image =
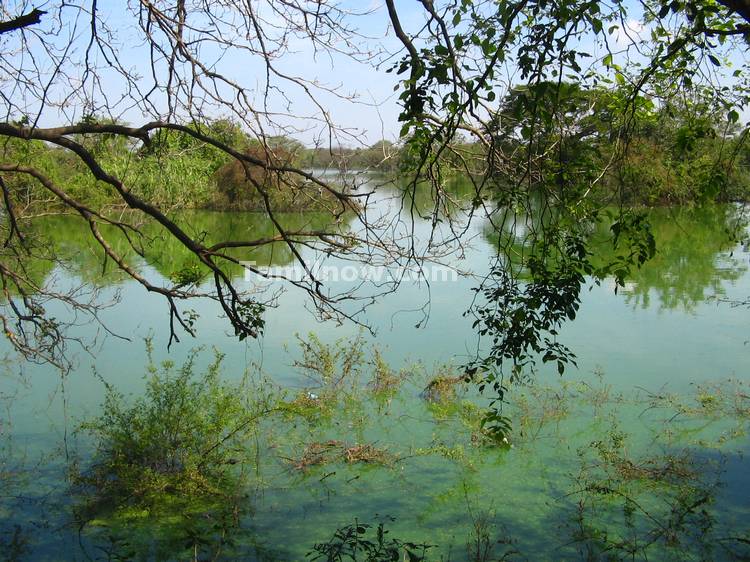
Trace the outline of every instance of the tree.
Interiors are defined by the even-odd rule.
[[[344,100],[343,94],[285,70],[283,63],[295,41],[316,52],[384,65],[395,58],[388,48],[356,33],[356,14],[329,0],[266,0],[259,2],[209,4],[184,0],[138,0],[113,15],[103,13],[96,3],[59,3],[25,15],[21,1],[4,9],[0,31],[4,120],[0,127],[7,148],[0,168],[6,216],[6,241],[0,269],[10,310],[3,318],[7,334],[23,352],[54,355],[60,327],[48,324],[38,300],[44,288],[30,288],[20,264],[31,242],[24,232],[26,222],[6,178],[26,177],[82,217],[107,258],[148,290],[165,296],[174,338],[178,327],[191,331],[177,304],[200,293],[190,275],[170,287],[155,286],[136,272],[103,232],[102,224],[119,233],[136,252],[142,252],[137,221],[110,216],[95,205],[72,197],[67,189],[27,160],[23,146],[62,149],[128,208],[154,222],[194,256],[213,284],[209,297],[217,300],[240,338],[257,335],[262,330],[262,303],[238,291],[222,266],[239,262],[228,250],[282,242],[306,271],[305,281],[292,281],[310,294],[322,313],[354,317],[340,305],[353,295],[330,296],[298,250],[304,244],[352,259],[373,260],[373,253],[415,264],[423,255],[412,238],[388,239],[362,210],[368,194],[354,194],[279,158],[296,131],[316,126],[332,151],[348,134],[334,125],[323,98]],[[529,0],[424,0],[411,4],[413,29],[404,28],[406,4],[385,0],[385,13],[402,48],[390,68],[398,77],[404,184],[414,214],[417,188],[426,180],[432,187],[432,207],[425,214],[436,225],[444,219],[446,177],[459,171],[472,179],[474,193],[467,214],[487,218],[498,236],[498,256],[474,309],[479,333],[491,337],[491,352],[468,371],[504,393],[507,365],[512,379],[526,374],[538,354],[563,370],[574,354],[555,339],[561,322],[576,316],[582,283],[612,274],[619,282],[654,253],[654,241],[643,216],[623,206],[608,214],[602,189],[616,179],[647,107],[660,108],[708,87],[712,104],[720,107],[726,135],[743,141],[747,131],[732,132],[748,100],[750,86],[744,60],[750,10],[748,2],[692,2],[645,0],[639,3]],[[276,235],[256,240],[220,240],[206,245],[146,197],[142,197],[84,142],[93,137],[126,139],[129,149],[148,153],[163,134],[193,140],[241,168],[277,230]],[[270,175],[293,190],[308,183],[332,196],[334,219],[346,212],[358,212],[363,232],[288,230],[279,222],[264,179]],[[614,257],[602,260],[589,243],[594,224],[608,220]],[[246,150],[209,123],[228,118],[262,149]],[[296,98],[305,97],[318,111],[309,120],[293,114]],[[226,59],[242,56],[253,77],[232,74]],[[134,56],[147,63],[139,68],[126,54],[124,42],[135,47]],[[451,236],[460,239],[464,226],[455,224]],[[123,122],[136,114],[140,120],[135,126]]]
[[[482,287],[474,310],[476,329],[489,340],[489,352],[469,368],[469,375],[494,389],[501,403],[509,382],[528,376],[537,359],[555,363],[560,374],[576,356],[556,339],[560,325],[576,317],[583,283],[613,275],[618,283],[655,253],[654,240],[644,216],[620,204],[613,214],[605,208],[613,199],[602,196],[602,188],[622,175],[634,134],[642,124],[642,107],[665,107],[697,92],[722,112],[716,124],[729,139],[750,94],[746,61],[734,53],[745,53],[750,35],[750,4],[743,2],[668,2],[646,0],[640,3],[572,1],[443,2],[420,0],[424,18],[412,31],[403,28],[395,0],[386,0],[389,17],[406,54],[389,70],[400,75],[401,135],[408,138],[406,150],[414,156],[412,190],[422,178],[432,182],[436,200],[440,198],[445,162],[458,160],[474,182],[476,208],[488,217],[498,237],[498,258]],[[470,166],[455,149],[454,140],[459,132],[473,136],[486,155],[479,168]],[[611,243],[618,250],[611,259],[596,252],[590,241],[598,223],[606,220],[610,226]],[[487,421],[501,432],[505,421],[497,410]],[[600,143],[581,142],[589,134],[597,134]],[[740,147],[747,134],[746,127],[736,138]],[[606,87],[605,95],[592,97],[590,93]]]
[[[0,126],[3,148],[0,175],[4,206],[4,243],[0,252],[0,275],[5,295],[0,316],[6,336],[26,357],[59,363],[65,347],[65,326],[45,313],[44,303],[52,298],[97,318],[95,298],[82,301],[78,290],[63,292],[36,283],[25,265],[31,255],[59,262],[57,253],[32,235],[33,210],[18,195],[34,189],[57,201],[59,209],[77,214],[88,226],[93,240],[99,245],[104,262],[119,268],[147,290],[164,296],[169,310],[170,344],[182,330],[193,334],[192,324],[180,306],[190,298],[204,296],[216,300],[240,339],[259,336],[263,328],[263,298],[242,293],[226,270],[241,263],[237,251],[283,243],[306,273],[303,279],[288,281],[310,294],[321,315],[353,318],[350,294],[335,294],[324,288],[300,252],[302,246],[314,247],[355,260],[367,260],[377,254],[392,255],[356,202],[367,193],[352,194],[346,186],[325,181],[293,165],[287,157],[290,135],[301,127],[316,126],[333,143],[349,134],[333,126],[317,96],[334,93],[311,80],[284,72],[280,64],[295,40],[306,47],[357,59],[369,55],[354,45],[355,34],[348,19],[357,15],[326,1],[291,0],[209,5],[201,2],[144,0],[106,9],[95,2],[59,2],[25,14],[26,2],[14,2],[0,7],[0,79],[4,119]],[[170,172],[171,160],[195,152],[209,174],[231,159],[244,175],[243,189],[252,190],[276,230],[271,236],[248,240],[205,239],[160,205],[153,191],[134,183],[116,156],[143,162],[154,177],[169,181],[185,172]],[[193,270],[175,275],[173,285],[155,285],[136,270],[129,256],[145,254],[144,218],[180,244],[198,262]],[[329,225],[319,230],[287,228],[279,218],[270,185],[306,192],[311,197],[324,192],[331,217]],[[283,108],[299,95],[321,109],[321,116],[303,120]],[[257,75],[248,79],[223,73],[226,57],[241,57],[245,65],[256,64]],[[362,232],[344,232],[337,219],[346,213],[359,213]],[[130,210],[127,214],[107,212],[95,194],[105,194]],[[82,173],[97,191],[77,198],[75,186]],[[209,289],[199,283],[207,277],[212,281]],[[248,151],[248,138],[256,145]],[[260,277],[264,272],[250,267]]]

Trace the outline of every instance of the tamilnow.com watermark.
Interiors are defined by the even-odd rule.
[[[310,270],[315,278],[322,283],[346,282],[350,283],[357,282],[383,283],[408,281],[437,282],[456,282],[460,274],[453,268],[438,264],[425,265],[421,269],[397,267],[358,265],[349,264],[340,266],[330,265],[322,265],[312,266]],[[293,281],[302,281],[311,277],[300,265],[274,266],[261,266],[252,261],[242,261],[239,263],[245,267],[245,281],[257,281],[257,272],[269,278],[281,278]]]

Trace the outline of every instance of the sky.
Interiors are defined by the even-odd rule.
[[[399,127],[397,120],[399,109],[394,88],[397,82],[396,76],[385,72],[386,66],[377,64],[389,59],[390,54],[399,51],[401,45],[390,30],[386,9],[381,2],[348,1],[340,3],[343,8],[366,13],[346,19],[363,36],[355,39],[355,48],[378,53],[371,61],[363,62],[342,54],[315,51],[309,40],[294,36],[286,42],[283,55],[274,61],[276,69],[290,77],[306,79],[314,97],[330,116],[330,120],[346,132],[337,138],[329,139],[327,127],[322,125],[323,113],[302,88],[288,81],[275,79],[280,91],[271,91],[265,101],[266,67],[261,56],[249,56],[241,50],[202,48],[203,60],[216,63],[210,67],[247,87],[255,107],[262,108],[266,102],[272,112],[291,114],[302,118],[275,116],[278,123],[292,127],[288,131],[272,127],[265,129],[268,134],[286,133],[309,145],[328,142],[345,145],[371,144],[382,139],[397,141]],[[100,3],[100,15],[118,35],[124,65],[137,70],[148,83],[148,51],[134,39],[133,18],[126,11],[125,3]],[[254,0],[259,18],[266,22],[263,31],[271,36],[278,35],[277,26],[283,26],[279,17],[267,10],[267,2]],[[401,0],[398,7],[403,10],[404,25],[411,25],[411,20],[422,17],[420,11],[412,8],[419,4],[411,0]],[[130,109],[123,114],[124,118],[134,124],[144,119],[137,110]],[[117,90],[118,77],[110,76],[110,87]],[[217,117],[224,116],[227,111],[214,112]],[[97,55],[96,60],[103,64],[103,56]]]
[[[277,70],[292,78],[303,78],[319,106],[310,99],[305,89],[288,80],[273,80],[279,90],[270,90],[265,98],[266,68],[262,58],[233,46],[218,48],[203,44],[200,53],[211,69],[231,78],[247,90],[254,108],[268,107],[277,126],[264,122],[263,131],[269,134],[287,134],[307,144],[359,146],[371,144],[383,139],[397,141],[400,126],[397,119],[400,111],[395,88],[398,77],[384,71],[401,56],[402,47],[390,26],[387,11],[381,0],[344,0],[338,3],[343,9],[361,13],[343,20],[357,31],[352,44],[341,48],[374,53],[371,60],[364,62],[340,53],[314,51],[309,40],[292,36],[284,42],[282,55],[274,61]],[[142,76],[138,83],[147,88],[151,71],[149,53],[126,2],[100,2],[98,12],[102,22],[99,31],[117,49],[122,66]],[[49,90],[47,101],[63,102],[82,72],[74,63],[83,60],[90,36],[87,0],[78,0],[83,9],[77,10],[73,1],[62,12],[61,25],[54,19],[44,22],[48,29],[56,32],[55,41],[71,78],[56,84]],[[145,115],[122,97],[126,85],[116,73],[103,70],[99,84],[109,95],[109,107],[115,107],[117,116],[133,124],[150,120],[153,116]],[[650,35],[650,29],[639,20],[636,13],[625,21],[624,27],[612,33],[610,45],[619,49]],[[49,105],[38,122],[49,127],[66,120],[75,122],[89,109],[72,97],[62,109]],[[409,33],[419,30],[425,23],[425,14],[419,2],[412,0],[396,0],[403,28]],[[278,36],[283,25],[280,17],[271,11],[267,0],[249,0],[262,23],[263,31],[271,38]],[[29,53],[42,54],[39,42],[29,35],[29,45],[14,51],[27,67],[44,60],[44,56],[28,57]],[[607,53],[591,39],[584,39],[580,47],[592,55],[591,61],[600,60]],[[101,67],[107,66],[108,53],[94,50],[90,61]],[[211,24],[190,12],[190,21],[211,31]],[[327,135],[326,118],[338,125],[340,134],[333,136]],[[228,117],[226,109],[212,108],[206,112],[215,117]],[[2,53],[15,47],[3,36]],[[72,36],[73,48],[63,53],[63,48]],[[166,110],[166,103],[157,102],[157,113]],[[29,96],[27,103],[32,109],[39,102]],[[48,62],[43,76],[55,66]],[[35,86],[37,92],[43,89],[44,83]],[[49,0],[42,8],[53,5],[53,0]],[[16,7],[19,11],[24,3],[19,1]],[[6,79],[12,82],[14,78],[11,73]],[[227,21],[233,16],[221,14]],[[13,14],[13,5],[7,8]]]

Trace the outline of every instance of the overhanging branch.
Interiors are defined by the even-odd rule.
[[[730,9],[733,12],[740,16],[748,22],[750,22],[750,1],[746,0],[719,0],[719,3]]]
[[[30,12],[10,20],[0,22],[0,34],[2,34],[20,29],[40,23],[42,15],[48,13],[40,9],[35,9]]]

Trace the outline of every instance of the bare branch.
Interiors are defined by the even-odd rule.
[[[7,21],[0,21],[0,34],[6,33],[34,25],[35,25],[41,22],[41,17],[48,12],[38,9],[34,9],[30,12]]]

